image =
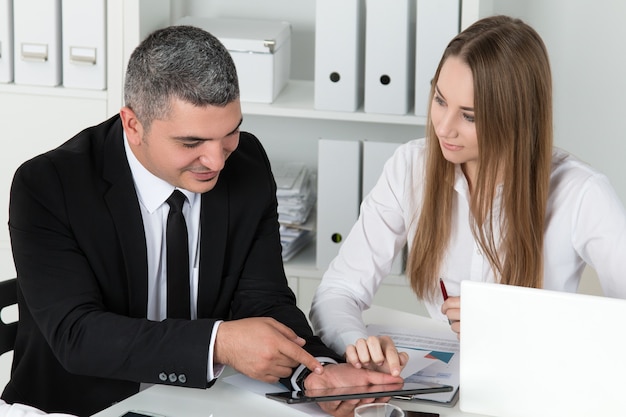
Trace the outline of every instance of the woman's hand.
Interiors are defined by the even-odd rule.
[[[395,376],[399,376],[402,370],[407,363],[409,358],[407,352],[398,352],[395,345],[389,336],[371,336],[366,339],[358,339],[354,345],[347,346],[346,351],[346,361],[357,368],[364,368],[386,373]]]
[[[452,330],[456,333],[458,338],[460,339],[460,296],[451,297],[453,296],[447,298],[442,305],[441,310],[443,314],[447,316]]]

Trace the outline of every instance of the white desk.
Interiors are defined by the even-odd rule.
[[[305,417],[307,414],[288,405],[268,399],[263,396],[223,381],[224,374],[213,387],[204,390],[163,385],[155,385],[94,415],[93,417],[119,417],[129,410],[144,410],[170,417],[207,417],[211,416],[216,417],[260,417],[264,416],[279,417]],[[404,326],[416,325],[420,318],[413,315],[379,307],[373,307],[364,314],[364,318],[367,323],[400,323]],[[457,406],[450,408],[421,403],[393,400],[394,403],[407,410],[426,411],[440,414],[441,417],[485,417],[474,414],[462,413]],[[225,374],[234,372],[226,370]]]
[[[93,417],[119,417],[129,410],[140,410],[149,411],[169,417],[241,417],[305,417],[307,414],[277,401],[268,399],[262,396],[219,380],[214,386],[206,390],[162,385],[155,385],[94,415]],[[393,400],[394,403],[407,410],[426,411],[440,414],[441,417],[484,417],[474,414],[462,413],[457,407],[449,408],[432,405]]]

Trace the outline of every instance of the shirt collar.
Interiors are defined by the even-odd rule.
[[[460,164],[455,164],[455,179],[454,188],[459,194],[463,196],[469,201],[469,186],[466,178],[463,172]]]
[[[464,174],[460,164],[455,164],[455,177],[454,188],[459,194],[463,196],[469,201],[470,197],[469,185],[467,179]],[[498,201],[501,198],[503,190],[503,184],[499,183],[496,187],[496,192],[495,197]]]

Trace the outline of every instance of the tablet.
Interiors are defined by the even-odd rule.
[[[405,383],[378,385],[371,385],[347,387],[308,390],[302,391],[288,391],[282,392],[266,393],[266,397],[291,404],[311,402],[318,402],[344,400],[364,398],[393,397],[410,398],[414,395],[431,393],[448,392],[452,390],[453,386],[423,382],[406,382]]]

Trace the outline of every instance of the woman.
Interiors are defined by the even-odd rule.
[[[349,363],[398,374],[407,360],[405,354],[399,355],[389,338],[368,338],[360,313],[369,306],[395,255],[408,243],[407,275],[417,296],[424,300],[431,317],[450,321],[452,330],[460,334],[460,298],[453,296],[443,301],[439,284],[441,278],[450,295],[459,295],[461,282],[465,279],[575,292],[586,263],[596,269],[606,296],[626,298],[626,212],[606,177],[553,145],[551,73],[546,48],[538,34],[524,22],[504,16],[492,16],[474,23],[451,41],[445,51],[432,82],[431,102],[425,139],[412,141],[401,146],[387,163],[377,185],[362,203],[360,216],[323,279],[312,304],[311,321],[324,341],[339,352],[344,352]]]

